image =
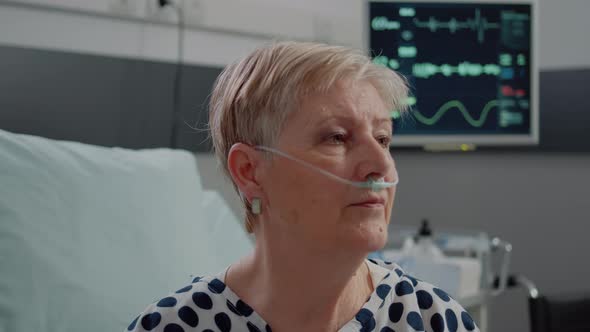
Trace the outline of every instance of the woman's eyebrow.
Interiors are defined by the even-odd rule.
[[[384,123],[388,124],[390,126],[394,125],[393,124],[393,119],[392,121],[391,117],[385,117],[383,118],[378,118],[374,120],[374,124],[380,125]]]
[[[355,121],[354,117],[353,117],[346,115],[335,114],[331,114],[323,117],[315,124],[320,125],[321,125],[327,122],[346,122],[350,123]]]
[[[334,114],[326,116],[315,123],[319,126],[328,122],[335,122],[354,123],[358,121],[357,117],[347,115]],[[384,117],[380,118],[373,119],[373,126],[380,126],[384,124],[388,125],[389,127],[393,126],[393,120],[389,117]]]

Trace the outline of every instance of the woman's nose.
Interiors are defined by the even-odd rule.
[[[358,161],[356,175],[361,181],[365,181],[370,178],[379,179],[385,177],[387,181],[395,180],[391,178],[394,168],[395,168],[393,159],[390,153],[389,148],[385,147],[374,139],[369,140],[371,141],[365,141],[357,147],[357,153]]]

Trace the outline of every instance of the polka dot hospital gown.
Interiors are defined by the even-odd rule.
[[[418,280],[406,274],[397,264],[375,260],[367,260],[375,288],[369,299],[352,320],[345,324],[339,331],[345,332],[360,331],[392,332],[419,331],[446,332],[479,331],[469,314],[452,298],[443,291],[426,282]],[[225,271],[215,276],[195,278],[192,283],[150,305],[130,323],[126,331],[152,331],[175,332],[191,331],[252,332],[272,332],[271,327],[224,283]]]

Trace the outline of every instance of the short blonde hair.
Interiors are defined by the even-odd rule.
[[[278,42],[257,49],[244,58],[233,63],[226,67],[215,82],[209,105],[209,123],[214,151],[225,173],[231,180],[227,164],[229,152],[233,144],[239,142],[251,145],[263,145],[272,146],[278,137],[289,114],[298,109],[301,101],[307,94],[327,92],[338,80],[367,80],[374,86],[382,99],[390,110],[404,111],[408,90],[406,81],[393,71],[373,63],[369,58],[358,51],[343,47],[316,43],[294,42]],[[251,234],[254,217],[250,211],[250,203],[242,196],[246,212],[246,228]],[[234,182],[234,188],[239,192]]]

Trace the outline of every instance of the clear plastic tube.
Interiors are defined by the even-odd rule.
[[[384,181],[384,178],[376,179],[370,179],[367,181],[352,181],[341,177],[307,162],[300,159],[294,157],[288,154],[277,149],[272,148],[264,146],[258,145],[254,149],[270,152],[278,155],[285,158],[296,162],[302,165],[312,169],[328,177],[345,184],[360,188],[365,188],[370,189],[375,192],[391,187],[396,186],[399,182],[399,176],[392,182],[388,182]]]

